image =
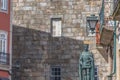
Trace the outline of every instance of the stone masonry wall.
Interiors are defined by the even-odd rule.
[[[13,29],[13,65],[14,65],[19,62],[20,66],[19,68],[13,67],[13,74],[16,74],[13,76],[13,80],[17,79],[22,80],[50,80],[50,67],[54,65],[58,65],[62,67],[62,72],[61,76],[62,80],[79,80],[78,71],[78,67],[79,55],[83,49],[83,44],[84,40],[86,40],[90,38],[86,36],[86,16],[89,16],[91,12],[92,12],[97,15],[100,9],[101,1],[102,0],[94,0],[93,4],[91,0],[13,0]],[[95,59],[95,64],[98,65],[98,73],[100,80],[106,80],[104,74],[106,73],[107,63],[102,56],[97,50],[94,55]],[[52,37],[51,32],[51,26],[50,19],[53,18],[61,18],[62,20],[62,36],[60,37]],[[91,3],[94,6],[90,6]]]

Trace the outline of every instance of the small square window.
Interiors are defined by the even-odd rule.
[[[61,80],[61,70],[60,66],[51,66],[51,73],[50,80]]]
[[[1,7],[0,5],[1,9],[1,10],[6,11],[7,11],[8,7],[8,0],[0,0],[1,2],[0,1]]]

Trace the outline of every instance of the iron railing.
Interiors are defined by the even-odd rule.
[[[10,65],[9,64],[10,59],[9,61],[10,58],[8,57],[10,57],[9,54],[9,53],[0,52],[0,64]]]

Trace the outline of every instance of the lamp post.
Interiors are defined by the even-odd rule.
[[[87,33],[89,33],[89,32],[93,34],[94,32],[95,34],[95,28],[98,21],[98,17],[93,14],[92,15],[86,18],[87,24]]]

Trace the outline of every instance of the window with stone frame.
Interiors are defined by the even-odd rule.
[[[6,63],[7,59],[7,54],[6,56],[7,50],[7,33],[2,31],[0,31],[0,63]]]
[[[95,73],[95,79],[93,80],[99,80],[98,73],[98,66],[95,66],[94,72],[95,70],[94,75]]]
[[[52,36],[55,37],[60,37],[61,35],[62,23],[62,22],[61,18],[51,18],[51,28]]]
[[[61,80],[61,67],[59,66],[51,66],[51,71],[49,72],[51,72],[50,76],[50,80]]]
[[[0,0],[0,7],[1,11],[7,11],[8,9],[8,0]]]

